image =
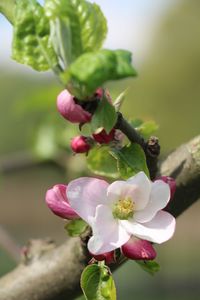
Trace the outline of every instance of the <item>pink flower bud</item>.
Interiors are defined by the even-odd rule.
[[[100,255],[93,255],[91,252],[91,254],[95,260],[100,261],[106,260],[105,261],[107,265],[108,265],[115,262],[115,255],[114,251],[110,251],[112,252],[108,252]]]
[[[171,198],[169,199],[173,199],[175,191],[176,191],[176,184],[175,180],[171,177],[166,176],[162,176],[155,179],[157,180],[161,180],[168,184],[170,188],[170,190]]]
[[[100,87],[96,89],[95,96],[100,99],[101,98],[102,98],[104,90],[102,90],[104,89]]]
[[[60,113],[64,118],[73,123],[85,123],[90,121],[91,119],[91,114],[85,110],[78,104],[76,104],[74,98],[67,90],[64,90],[58,95],[57,100],[57,108]]]
[[[93,137],[96,141],[97,142],[100,144],[107,144],[112,141],[115,137],[115,129],[113,129],[110,131],[111,132],[107,134],[105,130],[103,129],[100,133],[96,134],[93,134]]]
[[[102,98],[103,94],[105,95],[109,103],[113,105],[111,96],[108,90],[107,89],[105,90],[102,88],[97,88],[96,93],[95,91],[95,96],[100,99]]]
[[[71,142],[71,146],[72,150],[76,153],[85,153],[89,151],[91,147],[91,146],[88,142],[88,138],[83,136],[77,136],[73,138]]]
[[[122,252],[127,258],[135,260],[151,260],[155,259],[156,255],[156,252],[152,245],[149,241],[144,240],[135,238],[136,237],[131,237],[128,242],[121,247]]]
[[[70,206],[70,205],[66,196],[66,192],[67,186],[62,184],[57,184],[47,191],[46,194],[45,200],[47,205],[54,214],[62,218],[67,219],[75,219],[80,218],[76,213]]]

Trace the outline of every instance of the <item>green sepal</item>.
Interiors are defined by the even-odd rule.
[[[68,232],[69,236],[74,237],[79,236],[85,232],[88,227],[88,225],[84,220],[80,219],[74,219],[76,220],[69,221],[65,226],[65,230]]]
[[[146,261],[142,261],[136,260],[135,262],[145,271],[151,275],[155,275],[155,273],[156,273],[160,270],[160,266],[157,262],[153,260],[151,261],[152,260]]]
[[[93,132],[95,132],[99,129],[105,129],[105,131],[109,134],[115,125],[117,120],[117,115],[114,107],[108,100],[104,94],[102,98],[99,102],[91,121],[91,127]]]

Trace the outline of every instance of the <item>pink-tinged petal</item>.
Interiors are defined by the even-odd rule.
[[[85,123],[90,121],[91,119],[91,114],[85,110],[78,104],[76,104],[74,98],[67,90],[64,90],[58,95],[57,100],[57,106],[58,110],[63,117],[69,121],[73,123]]]
[[[140,210],[144,208],[147,204],[149,200],[149,197],[151,189],[152,183],[149,179],[144,172],[139,172],[134,176],[128,179],[127,182],[127,183],[133,185],[131,186],[135,187],[135,190],[133,195],[135,204],[135,210]]]
[[[81,218],[82,218],[88,223],[91,225],[92,220],[95,216],[96,208],[99,204],[102,204],[107,203],[107,194],[106,196],[108,184],[106,181],[94,178],[84,177],[71,181],[68,185],[67,192],[67,197],[69,202],[71,206]]]
[[[53,213],[65,219],[75,219],[80,217],[76,214],[76,213],[70,206],[70,205],[66,196],[66,192],[67,186],[62,184],[57,184],[52,188],[47,191],[46,194],[45,200],[47,205],[51,210]]]
[[[88,247],[89,251],[95,255],[99,255],[116,249],[120,247],[124,244],[129,240],[130,236],[127,232],[120,224],[117,220],[113,218],[112,211],[105,205],[99,205],[96,210],[96,214],[92,225],[93,235],[90,239],[88,243]]]
[[[134,219],[135,221],[140,223],[144,223],[148,222],[153,219],[157,212],[164,208],[167,204],[170,198],[170,190],[169,185],[164,182],[160,180],[156,180],[158,181],[153,182],[149,201],[146,207],[142,210],[136,211],[134,215]]]
[[[122,253],[127,257],[130,259],[139,260],[151,260],[155,259],[156,255],[156,252],[152,245],[149,241],[138,239],[134,237],[131,237],[128,242],[121,247]]]
[[[146,240],[159,244],[164,242],[170,239],[173,235],[175,230],[176,222],[174,217],[170,214],[164,211],[159,211],[153,219],[149,222],[141,224],[138,223],[133,221],[126,221],[124,220],[120,221],[122,225],[128,232],[137,237]]]
[[[170,199],[170,200],[173,199],[176,189],[176,183],[175,179],[171,178],[173,177],[166,176],[162,176],[160,177],[159,177],[155,180],[161,180],[168,184],[170,188],[170,196],[171,194]]]

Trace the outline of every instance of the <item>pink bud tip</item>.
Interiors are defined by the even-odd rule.
[[[114,251],[110,251],[112,252],[108,252],[100,255],[93,255],[91,252],[91,254],[94,258],[94,259],[98,261],[103,261],[104,259],[107,265],[108,265],[115,262],[115,256]]]
[[[86,153],[90,150],[91,146],[88,142],[88,139],[86,137],[82,136],[77,136],[73,138],[71,142],[71,146],[72,150],[76,153]]]
[[[96,141],[97,142],[100,144],[107,144],[113,140],[114,140],[115,136],[115,129],[113,129],[110,131],[111,132],[107,134],[105,130],[103,129],[100,133],[96,134],[93,134],[93,137]]]
[[[135,260],[151,260],[155,259],[156,256],[156,252],[152,245],[149,241],[138,239],[134,237],[131,237],[128,242],[121,247],[122,252],[127,258]]]
[[[57,184],[47,191],[46,194],[45,200],[47,205],[54,214],[62,218],[67,219],[75,219],[79,218],[79,217],[71,207],[66,196],[66,192],[67,186],[62,184]]]
[[[90,121],[91,119],[91,114],[85,110],[78,104],[76,104],[74,98],[67,90],[64,90],[58,95],[57,100],[57,108],[60,113],[64,118],[73,123],[85,123]]]
[[[103,95],[104,91],[103,88],[99,87],[98,89],[97,87],[95,94],[97,98],[101,99]]]
[[[155,179],[157,180],[161,180],[168,184],[170,188],[170,193],[171,197],[169,198],[173,199],[176,189],[176,184],[175,180],[171,177],[166,176],[162,176]]]

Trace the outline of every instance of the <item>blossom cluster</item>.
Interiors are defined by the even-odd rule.
[[[116,181],[110,184],[101,179],[86,177],[79,178],[72,181],[67,185],[59,184],[48,190],[46,194],[46,203],[53,213],[65,219],[70,220],[80,218],[86,221],[92,230],[92,236],[89,240],[88,245],[89,252],[98,260],[104,259],[109,263],[114,260],[114,254],[116,249],[120,248],[123,255],[131,259],[140,260],[153,260],[157,255],[152,243],[163,243],[171,238],[175,229],[175,219],[172,215],[165,211],[165,209],[174,194],[175,188],[175,183],[173,179],[168,177],[161,177],[153,182],[146,176],[144,172],[139,172],[134,176],[125,181],[121,180]]]

